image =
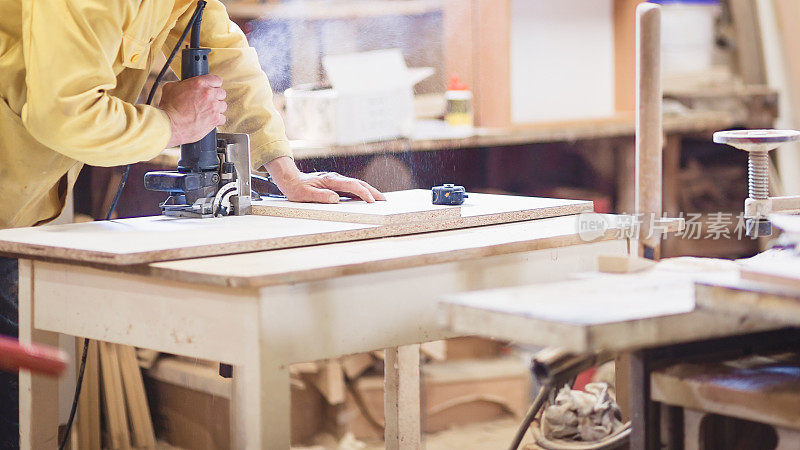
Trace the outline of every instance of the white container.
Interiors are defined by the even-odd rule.
[[[411,136],[414,126],[413,85],[433,73],[431,68],[408,70],[399,49],[391,49],[345,55],[327,56],[322,61],[332,85],[331,89],[316,90],[298,87],[285,90],[287,135],[291,139],[305,140],[324,145],[349,145]]]
[[[683,75],[709,71],[712,67],[715,44],[715,24],[721,8],[717,3],[707,1],[705,2],[663,2],[662,9],[662,71],[665,76]]]

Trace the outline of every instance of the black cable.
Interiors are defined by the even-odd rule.
[[[204,0],[199,0],[193,14],[182,33],[180,38],[173,48],[166,62],[157,76],[147,98],[146,104],[150,106],[156,90],[163,78],[190,30],[193,29],[195,24],[202,16],[202,12],[206,4]],[[85,338],[84,343],[83,352],[74,395],[69,417],[66,425],[64,437],[59,446],[59,450],[63,450],[68,442],[71,429],[76,412],[83,381],[88,350],[90,340]],[[125,168],[114,198],[106,216],[106,220],[110,220],[116,208],[129,176],[131,168],[131,164],[127,164]],[[197,43],[199,47],[199,24],[197,24]]]
[[[68,440],[71,428],[77,408],[78,401],[82,386],[82,382],[84,375],[90,340],[87,337],[84,341],[83,352],[81,359],[81,362],[73,402],[68,421],[66,426],[64,438],[59,446],[59,450],[63,450]]]

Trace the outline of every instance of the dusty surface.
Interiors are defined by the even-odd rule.
[[[503,419],[496,421],[473,424],[454,428],[436,433],[424,435],[424,445],[427,450],[476,449],[474,450],[501,449],[508,448],[519,423],[516,419]],[[294,450],[375,450],[385,449],[382,441],[360,442],[347,436],[338,443],[329,435],[318,435],[315,446],[307,447],[293,447]],[[529,433],[522,444],[532,443],[532,438]]]

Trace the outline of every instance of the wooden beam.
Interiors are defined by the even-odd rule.
[[[385,392],[384,396],[385,422],[385,441],[386,449],[393,450],[417,449],[422,448],[421,435],[420,390],[419,362],[420,350],[418,344],[385,349]]]

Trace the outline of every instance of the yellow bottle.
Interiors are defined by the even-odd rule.
[[[472,93],[465,84],[460,82],[458,76],[452,75],[448,88],[445,94],[446,106],[445,119],[449,126],[467,127],[473,127],[473,121],[472,101],[473,97]]]

